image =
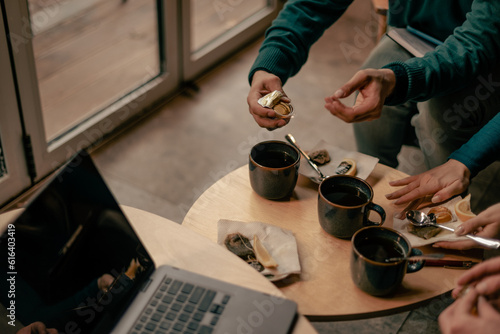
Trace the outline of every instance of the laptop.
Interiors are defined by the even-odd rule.
[[[19,216],[5,228],[0,239],[1,262],[0,285],[1,291],[0,300],[11,316],[7,321],[19,320],[24,326],[36,321],[43,321],[48,328],[55,328],[61,333],[258,333],[288,333],[292,331],[297,317],[297,305],[292,301],[231,284],[167,265],[156,267],[150,255],[123,213],[87,152],[81,150],[53,176],[41,190],[33,197]]]

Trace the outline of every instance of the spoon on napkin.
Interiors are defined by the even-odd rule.
[[[320,182],[329,176],[323,174],[319,168],[312,160],[308,155],[308,154],[301,149],[296,142],[295,138],[290,134],[285,135],[285,139],[301,153],[312,168],[318,173],[319,177],[318,181]]]
[[[406,217],[410,222],[412,224],[417,227],[430,226],[438,227],[452,232],[456,232],[453,228],[446,226],[442,224],[437,224],[435,219],[435,215],[432,213],[428,215],[421,211],[417,210],[411,210],[406,213]],[[469,238],[487,248],[494,249],[500,249],[500,241],[495,239],[486,238],[477,236],[468,233],[465,237]]]

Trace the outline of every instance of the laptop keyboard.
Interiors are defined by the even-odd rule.
[[[134,325],[132,329],[129,333],[134,334],[165,334],[175,333],[192,334],[196,333],[201,334],[208,334],[212,333],[230,298],[227,294],[197,286],[167,277],[165,277],[143,312]]]

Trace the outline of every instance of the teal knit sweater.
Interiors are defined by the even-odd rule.
[[[435,96],[447,94],[465,87],[471,79],[494,68],[500,58],[500,0],[391,0],[388,15],[388,25],[396,27],[404,27],[408,25],[445,42],[434,51],[421,58],[415,58],[403,63],[390,63],[401,68],[397,93],[388,100],[388,104],[399,104],[409,100],[422,101]],[[353,0],[289,0],[283,9],[266,32],[265,39],[260,48],[259,53],[250,71],[249,78],[250,82],[255,71],[262,70],[276,74],[284,85],[290,76],[295,75],[306,62],[310,48],[345,11]]]

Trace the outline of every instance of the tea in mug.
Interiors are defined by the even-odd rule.
[[[255,156],[253,158],[255,162],[262,166],[273,168],[281,168],[289,166],[293,164],[297,160],[289,154],[285,152],[281,151],[269,151],[265,152],[259,153]]]
[[[368,201],[367,197],[363,193],[356,189],[352,187],[339,185],[335,185],[331,192],[323,196],[329,201],[338,205],[347,206],[358,206],[363,204]]]
[[[362,255],[371,260],[378,262],[385,263],[387,259],[405,257],[405,253],[402,247],[396,242],[388,238],[378,237],[370,237],[368,236],[363,239],[358,241],[356,244],[357,249]]]

